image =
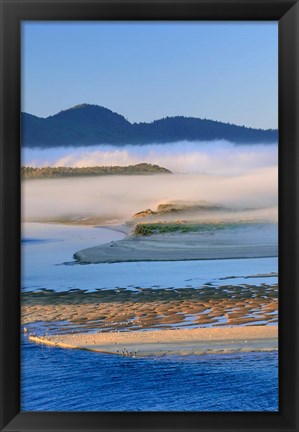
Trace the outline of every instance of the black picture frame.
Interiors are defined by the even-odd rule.
[[[298,396],[299,361],[298,356],[298,297],[298,195],[299,93],[299,3],[293,0],[137,0],[51,0],[1,0],[1,227],[1,269],[1,431],[175,431],[191,430],[206,431],[282,431],[287,432],[298,431],[298,415],[299,411]],[[85,412],[79,413],[59,412],[20,412],[20,166],[20,25],[22,20],[228,20],[273,20],[279,22],[279,282],[280,286],[279,307],[279,411],[271,413],[264,412],[256,413],[216,413],[208,412],[178,413]]]

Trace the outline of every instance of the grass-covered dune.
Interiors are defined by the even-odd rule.
[[[127,175],[141,175],[164,174],[172,174],[171,171],[163,167],[157,165],[145,163],[140,163],[140,164],[124,166],[100,166],[76,168],[70,167],[41,167],[43,168],[25,167],[25,166],[21,168],[21,174],[22,178],[28,178],[32,179],[41,178],[50,178],[86,176]]]
[[[199,231],[204,228],[200,224],[192,223],[176,222],[170,223],[159,222],[155,223],[138,223],[135,227],[134,231],[134,235],[139,236],[150,236],[154,234],[180,233],[193,232]]]
[[[139,223],[135,226],[134,231],[134,235],[139,236],[150,236],[154,234],[182,233],[203,232],[207,233],[209,232],[213,232],[229,228],[236,228],[244,226],[251,226],[254,222],[250,223],[249,221],[228,222],[217,222],[213,221],[209,222],[202,222],[204,223],[197,222],[177,221],[175,222],[165,222],[143,223]]]

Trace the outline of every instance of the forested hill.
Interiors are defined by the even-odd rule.
[[[64,146],[90,146],[98,144],[108,144],[118,146],[129,144],[141,144],[175,142],[184,140],[191,141],[198,141],[227,140],[238,144],[259,143],[274,143],[278,141],[278,131],[270,129],[266,130],[249,128],[210,120],[179,116],[173,117],[168,117],[149,123],[131,123],[122,116],[106,108],[95,105],[82,104],[71,108],[49,117],[43,118],[22,112],[21,123],[22,146],[44,148]]]

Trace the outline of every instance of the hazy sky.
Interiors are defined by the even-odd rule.
[[[102,105],[125,116],[131,122],[151,121],[166,116],[181,115],[212,119],[259,128],[278,128],[278,27],[276,22],[160,22],[117,22],[27,22],[22,23],[22,111],[45,117],[80,103],[88,103]]]

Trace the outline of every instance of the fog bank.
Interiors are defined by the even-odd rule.
[[[159,165],[169,169],[175,173],[184,173],[189,172],[193,173],[210,174],[237,175],[252,172],[259,168],[277,166],[278,160],[278,148],[277,144],[238,145],[225,141],[215,141],[211,142],[184,142],[160,144],[153,144],[140,146],[136,145],[128,145],[121,147],[102,145],[90,147],[68,148],[34,149],[23,148],[22,153],[22,165],[37,167],[48,166],[62,166],[79,167],[94,166],[127,165],[145,162]]]
[[[246,212],[242,212],[242,219],[258,217],[277,220],[278,174],[277,167],[265,167],[240,175],[233,174],[219,175],[182,174],[143,176],[108,176],[85,178],[28,180],[22,181],[22,210],[23,220],[29,221],[38,220],[53,220],[59,218],[66,218],[95,216],[100,218],[116,220],[120,222],[128,220],[135,213],[148,208],[156,209],[159,204],[176,201],[189,201],[194,203],[202,201],[213,203],[238,210],[243,209],[252,209]]]

